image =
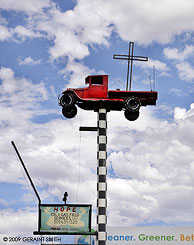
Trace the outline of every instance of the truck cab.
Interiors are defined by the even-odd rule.
[[[98,75],[94,76],[89,76],[85,78],[85,82],[86,86],[87,84],[89,85],[88,88],[85,88],[84,95],[85,98],[102,98],[106,99],[107,98],[108,90],[108,75]]]

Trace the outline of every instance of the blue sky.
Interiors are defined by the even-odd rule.
[[[96,133],[79,133],[79,126],[96,126],[97,113],[78,110],[77,116],[71,120],[65,119],[58,104],[58,96],[66,87],[84,87],[84,78],[91,74],[109,74],[109,89],[125,88],[127,69],[127,63],[113,59],[113,54],[127,54],[129,41],[135,42],[134,55],[149,56],[149,62],[134,62],[132,90],[150,90],[150,76],[153,82],[153,64],[156,70],[156,89],[159,95],[157,106],[141,108],[139,120],[132,122],[127,121],[122,112],[108,112],[108,225],[136,226],[145,225],[193,225],[194,214],[193,210],[194,176],[194,132],[193,128],[194,114],[194,37],[194,21],[193,12],[194,4],[192,0],[184,1],[160,0],[122,1],[82,0],[75,1],[59,0],[0,0],[0,126],[1,130],[0,151],[0,213],[1,217],[0,230],[1,238],[8,234],[12,235],[24,233],[28,234],[37,229],[37,203],[10,142],[15,141],[38,190],[43,203],[61,203],[65,191],[69,192],[68,203],[90,203],[94,206],[93,225],[95,225],[96,189]]]

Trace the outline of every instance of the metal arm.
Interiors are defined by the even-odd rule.
[[[23,168],[24,168],[24,170],[28,178],[35,193],[39,203],[39,205],[41,204],[41,200],[36,189],[30,176],[26,167],[25,166],[25,165],[18,151],[14,142],[12,140],[11,142],[21,163]]]

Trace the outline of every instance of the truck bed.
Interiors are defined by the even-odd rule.
[[[119,98],[120,99],[126,99],[130,97],[136,97],[141,101],[141,105],[143,106],[150,105],[156,105],[156,101],[158,96],[156,91],[131,91],[109,90],[108,93],[108,98],[113,99]]]

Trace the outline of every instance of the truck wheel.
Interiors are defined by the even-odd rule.
[[[77,112],[77,107],[74,105],[68,109],[63,107],[62,112],[63,116],[67,118],[72,118],[76,116]]]
[[[73,106],[74,104],[74,100],[75,102],[74,97],[72,94],[69,93],[65,93],[61,96],[59,104],[64,108],[69,108]]]
[[[127,110],[132,112],[139,111],[141,104],[140,100],[136,97],[129,97],[125,102],[125,107]]]
[[[139,116],[139,111],[134,111],[134,112],[126,110],[125,110],[124,114],[127,120],[131,121],[135,121]]]

